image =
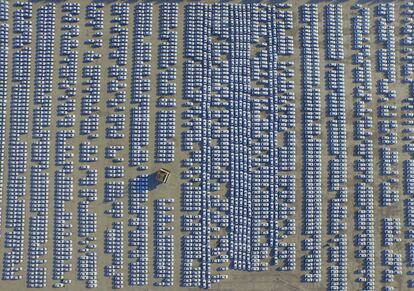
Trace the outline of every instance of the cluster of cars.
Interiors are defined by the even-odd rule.
[[[356,237],[355,246],[357,250],[356,255],[357,260],[361,262],[361,267],[358,271],[359,276],[357,280],[361,282],[365,290],[375,290],[375,257],[374,218],[374,196],[373,181],[374,167],[373,157],[374,153],[373,146],[373,114],[372,110],[373,102],[371,91],[372,87],[371,64],[370,55],[371,46],[369,41],[370,35],[370,13],[368,8],[360,7],[356,9],[356,14],[352,19],[351,44],[353,52],[353,62],[354,66],[353,77],[354,88],[353,95],[355,101],[354,110],[356,118],[354,124],[354,139],[358,141],[355,147],[355,154],[356,160],[354,168],[355,176],[355,196],[357,209],[356,212]]]
[[[162,163],[170,163],[174,161],[175,141],[174,143],[175,131],[175,125],[176,127],[175,118],[176,113],[175,110],[163,110],[156,113],[156,142],[155,153],[156,161]]]
[[[13,48],[20,48],[30,44],[32,41],[32,37],[33,33],[32,24],[31,17],[32,19],[32,8],[33,6],[31,2],[18,1],[15,5],[20,8],[13,12],[13,30],[14,36],[12,40]]]
[[[9,2],[6,0],[1,0],[0,3],[0,21],[4,22],[9,20]],[[2,27],[4,24],[5,23],[2,23]]]
[[[302,80],[301,84],[302,144],[297,146],[294,74],[293,14],[290,4],[187,4],[185,9],[184,64],[177,63],[178,24],[178,3],[159,3],[159,31],[156,126],[154,152],[157,163],[174,162],[176,114],[177,73],[183,64],[184,133],[181,144],[189,157],[181,162],[184,167],[181,202],[182,210],[181,286],[207,288],[228,277],[223,272],[229,268],[245,271],[295,271],[298,260],[296,252],[299,246],[305,254],[301,263],[302,281],[317,283],[322,281],[322,213],[327,212],[327,285],[329,290],[348,289],[347,251],[350,239],[347,235],[348,205],[347,147],[345,103],[353,104],[355,155],[355,255],[358,267],[353,275],[364,290],[376,290],[376,266],[381,263],[381,282],[385,290],[392,290],[406,268],[408,276],[414,274],[414,184],[414,160],[404,160],[402,184],[399,179],[399,148],[410,156],[414,151],[414,112],[413,80],[414,68],[414,3],[402,4],[401,74],[410,94],[401,105],[397,102],[396,17],[393,3],[378,4],[369,9],[359,4],[352,6],[351,32],[353,100],[345,101],[344,25],[341,5],[327,3],[322,10],[315,4],[304,4],[299,11]],[[5,156],[6,114],[9,120],[4,249],[2,278],[6,280],[23,279],[23,269],[27,270],[26,282],[28,287],[44,288],[50,271],[55,289],[70,285],[69,273],[76,270],[78,280],[84,280],[87,288],[98,288],[98,217],[94,202],[102,198],[108,207],[103,213],[113,220],[103,236],[105,253],[112,259],[102,270],[115,289],[131,286],[145,286],[154,280],[154,286],[174,286],[174,272],[173,199],[155,199],[153,221],[149,218],[148,199],[151,177],[147,175],[150,132],[151,47],[153,3],[134,3],[131,73],[127,71],[128,63],[130,4],[117,2],[110,5],[111,26],[104,29],[104,4],[96,1],[86,5],[86,41],[80,44],[81,5],[76,3],[48,3],[37,8],[35,24],[31,2],[13,2],[13,36],[9,39],[9,1],[0,0],[0,68],[0,129],[0,158]],[[297,147],[303,148],[303,240],[301,247],[291,236],[296,235]],[[98,132],[102,114],[99,105],[104,92],[109,96],[105,110],[104,169],[98,168]],[[381,218],[381,239],[376,242],[374,208],[382,214],[399,206],[404,207],[404,218],[388,214]],[[149,280],[149,225],[154,222],[153,280]],[[371,46],[373,39],[381,46],[375,53],[378,83],[372,89]],[[321,26],[317,15],[324,16],[325,68],[320,69]],[[322,182],[322,138],[326,139],[327,183]],[[48,231],[53,227],[52,270],[48,270]],[[374,181],[374,149],[378,144],[380,182]],[[325,72],[326,108],[322,109],[320,71]],[[128,149],[128,167],[136,168],[135,176],[128,181],[123,154]],[[8,79],[9,47],[13,49],[11,83]],[[126,122],[130,122],[129,145],[124,145]],[[321,208],[325,184],[328,196],[327,210]],[[58,77],[56,101],[52,89],[55,70]],[[103,67],[108,67],[106,88],[101,77]],[[61,7],[61,22],[56,24],[56,6]],[[0,161],[0,187],[3,183],[4,162]],[[380,260],[376,263],[375,244],[380,244]],[[77,214],[75,227],[73,214],[69,209],[75,202]],[[78,79],[82,79],[82,97],[77,94]],[[79,165],[79,179],[75,181],[75,163]],[[56,117],[56,134],[51,128],[54,113]],[[402,204],[399,190],[401,185],[406,196]],[[375,205],[377,183],[381,201]],[[74,245],[72,231],[76,231],[79,241]],[[50,170],[51,157],[56,167],[52,176]],[[378,104],[372,98],[373,89],[378,93]],[[53,207],[53,226],[47,212]],[[109,54],[103,58],[104,46],[109,46]],[[73,267],[74,248],[79,252]],[[371,31],[372,15],[375,21],[375,31]],[[414,287],[414,279],[410,279],[407,287]],[[106,180],[99,186],[98,176]],[[54,39],[58,26],[60,38]],[[59,50],[52,50],[59,40]],[[111,64],[101,64],[106,57]],[[74,202],[74,188],[79,200]],[[78,56],[79,44],[84,52]],[[127,92],[131,78],[131,95]],[[128,205],[123,204],[127,193]]]
[[[326,116],[328,117],[327,128],[328,152],[329,157],[328,166],[328,191],[333,193],[333,197],[330,199],[328,209],[328,234],[333,237],[334,244],[328,248],[330,253],[328,272],[328,290],[346,290],[348,281],[347,250],[348,246],[347,231],[347,227],[348,211],[347,207],[348,199],[348,192],[347,183],[348,179],[347,170],[347,147],[345,95],[345,70],[344,57],[342,5],[329,4],[324,7],[325,41],[327,68],[325,79],[326,86],[328,93],[326,99],[327,103],[326,110]]]
[[[10,127],[8,149],[8,177],[6,194],[5,225],[5,237],[3,263],[2,278],[6,280],[16,280],[24,277],[19,273],[23,268],[23,255],[24,251],[23,244],[25,238],[26,204],[24,197],[27,197],[26,191],[28,183],[27,179],[29,154],[28,149],[28,142],[21,138],[29,133],[29,102],[31,94],[31,86],[30,82],[31,74],[31,70],[32,50],[30,46],[32,39],[31,24],[32,26],[32,3],[28,2],[18,2],[13,13],[13,36],[12,41],[14,50],[12,64],[12,80],[13,84],[11,89],[9,114],[9,121]],[[43,275],[38,278],[33,278],[37,285],[43,285]]]
[[[404,169],[403,178],[404,193],[407,197],[404,202],[404,213],[405,237],[411,240],[407,243],[404,261],[410,278],[407,284],[409,288],[414,288],[414,242],[412,241],[414,238],[414,160],[413,158],[414,148],[412,143],[414,139],[414,122],[412,118],[414,115],[414,80],[412,79],[414,72],[414,51],[412,47],[414,36],[413,26],[414,24],[414,3],[413,1],[401,5],[401,16],[404,16],[403,21],[404,24],[401,30],[401,58],[402,68],[401,73],[404,81],[409,87],[409,94],[404,100],[404,105],[401,110],[402,122],[401,121],[404,146],[404,151],[410,155],[410,159],[404,161],[403,168]]]
[[[56,169],[54,179],[54,224],[53,229],[54,233],[53,252],[53,274],[52,278],[58,281],[52,285],[57,288],[64,287],[71,280],[66,278],[66,273],[73,271],[74,267],[71,262],[73,255],[73,241],[69,234],[71,228],[72,212],[67,211],[66,204],[74,200],[74,189],[73,168],[74,146],[69,144],[71,140],[75,137],[75,131],[74,129],[76,117],[75,110],[77,87],[77,79],[78,62],[79,56],[77,50],[79,44],[77,38],[79,35],[79,21],[75,21],[80,12],[80,5],[76,3],[67,3],[62,6],[62,16],[61,20],[62,26],[60,42],[60,56],[61,64],[58,70],[59,83],[58,84],[59,89],[64,93],[58,97],[55,151],[55,163]],[[90,200],[97,199],[96,194],[88,196]]]
[[[152,6],[149,2],[148,4],[139,4],[135,6],[134,17],[133,48],[133,53],[132,74],[130,128],[129,145],[130,149],[129,156],[129,165],[134,166],[141,170],[147,169],[145,163],[148,162],[148,151],[147,147],[149,143],[149,101],[150,81],[149,77],[151,72],[151,44],[147,37],[151,36],[152,32]]]
[[[50,154],[51,150],[50,143],[50,131],[52,112],[52,86],[53,74],[55,27],[56,23],[55,10],[55,4],[47,4],[37,10],[36,21],[36,39],[34,91],[32,119],[33,123],[31,135],[31,160],[32,164],[30,172],[30,200],[29,239],[28,258],[27,287],[44,287],[46,283],[46,270],[45,263],[47,262],[44,257],[47,253],[46,243],[48,235],[47,230],[49,219],[48,209],[49,203],[49,178]]]
[[[129,3],[115,3],[110,5],[110,13],[111,21],[108,58],[110,62],[107,71],[107,92],[110,98],[106,104],[108,114],[106,117],[106,131],[105,138],[111,143],[105,146],[106,160],[105,173],[104,194],[110,207],[104,212],[113,219],[112,227],[107,229],[104,240],[106,245],[105,252],[112,255],[111,263],[105,266],[105,276],[112,279],[112,286],[115,290],[124,287],[124,264],[123,260],[124,252],[123,248],[124,244],[123,225],[124,209],[124,202],[120,199],[124,197],[125,184],[125,166],[121,163],[125,162],[122,154],[125,148],[123,140],[125,136],[124,132],[126,124],[126,108],[125,110],[127,91],[127,72],[129,21]]]
[[[255,218],[268,221],[257,230],[269,234],[269,244],[271,260],[279,271],[291,271],[296,269],[296,243],[288,240],[292,235],[296,234],[296,223],[295,219],[296,211],[295,203],[296,199],[296,111],[294,87],[294,62],[288,57],[294,54],[293,37],[290,31],[293,27],[293,19],[291,5],[287,4],[278,4],[276,5],[264,5],[258,19],[259,23],[264,23],[266,28],[258,35],[267,38],[267,49],[261,50],[253,60],[252,71],[252,80],[264,80],[254,74],[257,69],[262,75],[268,70],[267,76],[268,84],[264,84],[268,91],[262,94],[261,98],[265,97],[264,109],[260,110],[259,102],[255,102],[256,120],[261,121],[256,124],[263,124],[269,137],[265,139],[259,138],[257,142],[266,154],[262,154],[261,160],[265,162],[264,167],[259,163],[257,173],[259,179],[255,183],[254,193],[259,193],[260,185],[267,184],[269,199],[260,195],[254,196],[253,200],[256,211]],[[263,251],[263,246],[257,247],[259,255],[251,269],[255,271],[265,270],[269,268],[264,262],[269,254]],[[253,137],[261,137],[261,126],[254,125]],[[262,113],[266,114],[267,118],[262,121]],[[277,183],[272,182],[274,176],[277,176]],[[252,92],[258,87],[251,87]],[[261,236],[256,235],[255,240]],[[255,161],[252,166],[257,166]],[[275,21],[267,21],[271,18]],[[257,196],[262,198],[258,201]]]
[[[129,234],[129,238],[128,245],[133,248],[129,252],[128,257],[134,260],[128,264],[128,279],[129,285],[136,286],[143,286],[148,285],[149,259],[148,256],[148,233],[149,229],[148,224],[148,207],[144,204],[148,202],[149,184],[149,179],[148,175],[139,175],[129,181],[128,190],[128,212],[135,217],[129,220],[129,225],[135,227]]]
[[[0,161],[0,185],[1,189],[4,189],[4,181],[5,171],[4,173],[6,142],[6,130],[7,102],[6,102],[8,94],[7,86],[9,81],[8,74],[9,64],[8,66],[9,44],[9,26],[6,22],[9,18],[9,6],[7,0],[2,0],[0,3],[0,67],[4,68],[0,72]],[[8,274],[3,273],[3,278],[7,276],[14,277],[19,275],[15,274],[12,269],[12,264],[9,264]],[[3,194],[0,196],[2,200],[4,199]],[[0,211],[0,215],[2,215],[4,211]],[[9,263],[11,260],[9,254]]]
[[[123,267],[124,261],[124,225],[123,221],[115,221],[111,223],[111,228],[105,229],[104,240],[104,252],[107,254],[111,254],[111,264],[104,267],[104,276],[112,278],[112,289],[118,289],[123,288],[124,284],[124,273],[120,271]],[[115,205],[111,210],[116,209]],[[116,205],[116,201],[114,204]]]
[[[132,64],[132,76],[130,122],[129,151],[129,165],[137,167],[138,171],[147,169],[148,156],[149,134],[149,118],[150,82],[149,77],[151,73],[151,43],[149,38],[152,34],[152,18],[153,8],[152,3],[140,3],[135,6],[134,13],[134,18]],[[141,174],[129,181],[128,190],[128,213],[134,216],[128,223],[134,228],[129,234],[128,245],[133,248],[129,252],[129,257],[133,259],[128,266],[128,284],[134,286],[143,286],[148,285],[149,262],[148,253],[148,206],[144,204],[148,201],[149,183],[149,176]]]
[[[326,55],[327,59],[332,60],[344,60],[343,33],[342,7],[342,5],[333,4],[329,4],[324,7],[325,29],[325,33],[324,35],[326,39],[325,47],[326,51]]]
[[[399,276],[402,275],[402,254],[392,249],[384,249],[381,254],[382,260],[382,265],[386,267],[386,269],[382,272],[381,281],[385,283],[385,284],[389,284],[395,282],[396,280],[395,276]],[[389,290],[391,291],[396,289],[392,286],[392,285],[384,286],[384,290]]]
[[[168,107],[175,107],[176,81],[177,49],[178,31],[177,33],[178,19],[178,3],[164,3],[160,5],[159,24],[159,39],[162,41],[158,48],[158,68],[159,72],[157,76],[157,96],[158,94],[157,107],[159,110],[156,114],[156,133],[155,156],[156,162],[165,163],[170,163],[174,161],[175,149],[175,144],[173,139],[175,138],[175,110]]]
[[[381,204],[385,207],[391,207],[399,202],[400,193],[399,188],[399,173],[398,168],[399,160],[398,153],[399,149],[396,128],[398,128],[398,122],[397,118],[398,112],[395,103],[395,99],[397,95],[396,84],[396,61],[395,8],[394,3],[383,3],[377,5],[373,11],[376,21],[375,38],[381,46],[376,50],[376,66],[377,70],[380,74],[377,84],[377,92],[380,103],[377,109],[378,127],[382,130],[379,130],[378,141],[380,148],[379,160],[381,169],[380,174],[381,178],[380,191]],[[384,267],[382,274],[382,281],[389,290],[393,290],[392,282],[396,282],[395,275],[402,275],[402,254],[392,248],[391,246],[383,245],[383,258],[381,263]],[[384,225],[387,226],[382,233],[382,238],[385,239],[389,230],[387,224]],[[384,222],[394,218],[385,214]],[[399,217],[395,219],[399,222]]]
[[[308,252],[305,256],[304,261],[304,268],[306,272],[303,279],[306,282],[319,282],[321,279],[322,259],[321,255],[322,251],[321,237],[322,233],[322,211],[321,156],[321,108],[320,77],[319,42],[318,5],[314,4],[306,4],[301,6],[300,17],[300,21],[302,24],[301,36],[302,64],[302,102],[303,130],[303,176],[304,220],[306,223],[302,232],[310,237],[305,242],[304,250]]]
[[[7,107],[7,100],[8,92],[7,87],[9,80],[8,74],[9,64],[8,60],[9,50],[9,25],[6,23],[9,18],[9,6],[7,0],[1,0],[0,3],[0,67],[4,68],[0,72],[0,185],[1,189],[4,189],[4,178],[5,174],[4,169],[5,161],[6,139],[6,129]],[[4,199],[2,194],[0,195],[1,199]],[[0,210],[0,217],[2,213]]]
[[[80,110],[81,116],[79,124],[79,130],[81,138],[79,145],[79,169],[80,177],[78,181],[78,194],[79,200],[77,209],[78,211],[78,235],[82,241],[79,251],[81,254],[78,258],[78,278],[85,282],[86,288],[92,288],[98,286],[97,275],[97,256],[95,239],[97,239],[97,212],[92,208],[93,202],[98,198],[98,174],[99,170],[96,166],[98,150],[97,142],[100,119],[99,110],[102,110],[98,104],[101,99],[102,71],[102,67],[101,63],[102,55],[98,50],[103,46],[104,12],[104,3],[92,2],[87,5],[85,11],[86,25],[89,37],[83,42],[87,49],[83,54],[82,58],[84,62],[82,69],[83,86],[81,99]]]
[[[186,7],[185,38],[185,67],[184,106],[188,107],[184,114],[186,130],[183,137],[184,148],[190,152],[189,158],[182,162],[187,168],[182,177],[190,181],[184,184],[182,204],[185,211],[199,211],[199,215],[185,215],[185,231],[189,231],[184,240],[182,281],[185,286],[196,286],[206,288],[227,277],[219,272],[227,268],[225,264],[232,262],[232,268],[248,271],[263,271],[268,269],[269,246],[279,270],[292,270],[296,268],[295,242],[282,242],[283,238],[295,234],[295,158],[295,109],[292,62],[279,60],[278,56],[293,54],[293,41],[287,31],[293,27],[292,13],[285,4],[275,5],[253,4],[249,5],[219,4],[209,5],[193,4]],[[229,199],[217,194],[223,183],[228,183]],[[191,260],[201,259],[200,267],[192,267]],[[219,241],[215,247],[205,247],[209,240]],[[277,132],[283,133],[283,143],[277,144]],[[229,226],[229,235],[221,235],[219,230]],[[251,49],[258,47],[257,55],[250,55]],[[252,87],[251,81],[263,86]],[[264,233],[270,236],[261,242]],[[279,182],[273,182],[276,175]],[[200,41],[194,40],[201,35]],[[216,38],[223,41],[211,41]],[[213,272],[217,263],[217,272]]]
[[[163,70],[158,74],[157,85],[157,94],[160,96],[168,96],[175,95],[177,91],[175,80],[176,78],[176,72],[175,67],[177,63],[177,47],[178,37],[177,33],[178,19],[178,3],[164,3],[160,5],[159,26],[159,38],[162,42],[158,48],[158,69]]]
[[[170,224],[174,222],[174,216],[171,212],[175,209],[172,204],[175,200],[171,198],[169,199],[157,199],[154,203],[154,274],[154,278],[161,280],[154,283],[157,286],[172,286],[174,282],[174,237],[173,233],[174,227]]]
[[[254,197],[253,187],[256,186],[252,175],[253,169],[251,153],[254,142],[254,105],[250,98],[250,81],[251,77],[250,66],[250,49],[252,41],[252,30],[253,22],[251,18],[253,7],[244,5],[230,7],[229,51],[228,49],[230,78],[229,87],[228,105],[229,123],[229,148],[230,152],[229,159],[229,181],[228,185],[229,205],[230,210],[228,214],[230,231],[229,236],[229,256],[233,263],[236,270],[248,270],[256,265],[255,257],[250,248],[260,247],[259,243],[255,245],[254,241],[258,241],[255,232],[251,230],[258,214],[251,211]]]
[[[220,61],[220,45],[213,46],[209,38],[212,33],[224,36],[227,32],[218,25],[213,25],[213,15],[219,16],[222,9],[229,14],[229,5],[221,5],[217,4],[209,5],[194,3],[186,5],[185,12],[184,54],[187,58],[184,64],[184,98],[186,109],[183,115],[186,120],[182,144],[189,153],[189,157],[183,162],[187,169],[182,177],[189,180],[183,186],[181,204],[184,211],[188,212],[183,215],[185,236],[183,239],[181,257],[182,264],[181,275],[181,284],[186,287],[196,287],[207,288],[211,287],[212,283],[220,281],[221,274],[212,274],[213,263],[222,252],[224,247],[229,247],[229,242],[226,236],[219,235],[215,229],[220,229],[220,226],[212,227],[214,208],[228,211],[227,200],[217,196],[214,200],[211,192],[220,190],[220,184],[212,180],[223,178],[229,174],[226,170],[221,170],[228,164],[229,154],[229,143],[217,122],[220,118],[224,124],[229,123],[226,111],[217,109],[213,116],[211,109],[214,89],[219,105],[225,93],[219,91],[220,83],[227,81],[219,75],[221,70],[229,72],[227,61]],[[212,78],[214,72],[217,76],[217,81],[213,89]],[[217,139],[217,145],[214,149],[211,145],[213,139]],[[221,259],[221,264],[228,262],[228,255]],[[216,17],[217,24],[226,17]],[[199,260],[199,264],[194,267],[193,260]],[[214,61],[217,66],[215,70],[212,65]],[[214,26],[216,31],[210,33]],[[214,246],[212,240],[218,241]],[[227,219],[224,213],[223,220]],[[193,147],[198,144],[197,149]]]

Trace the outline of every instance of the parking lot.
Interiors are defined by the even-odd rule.
[[[0,218],[1,290],[23,290],[27,288],[82,290],[143,289],[187,290],[198,288],[218,290],[408,290],[414,287],[414,50],[414,2],[353,2],[307,4],[303,1],[277,3],[259,2],[228,2],[52,1],[0,1]],[[163,184],[157,176],[162,168],[168,173]]]

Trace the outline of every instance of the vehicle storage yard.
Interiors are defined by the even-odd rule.
[[[273,2],[157,1],[0,1],[0,271],[0,291],[21,290],[28,288],[83,290],[94,288],[98,290],[189,290],[195,287],[216,290],[410,290],[414,285],[414,2],[344,1],[333,4],[324,0],[312,5],[304,1]]]

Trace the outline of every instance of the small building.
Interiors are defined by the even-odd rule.
[[[156,178],[158,182],[163,183],[167,183],[168,179],[170,175],[170,171],[167,170],[163,168],[161,168],[161,169],[157,171]]]

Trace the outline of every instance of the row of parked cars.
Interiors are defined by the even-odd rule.
[[[403,161],[403,188],[404,194],[408,197],[404,201],[404,218],[402,221],[406,227],[405,230],[405,236],[408,240],[406,246],[405,257],[397,259],[402,259],[402,263],[406,265],[409,275],[409,279],[407,283],[407,287],[414,288],[414,244],[412,240],[414,236],[414,165],[412,140],[414,140],[414,123],[412,119],[414,104],[414,94],[413,89],[414,83],[413,79],[414,53],[412,46],[414,38],[414,32],[412,29],[414,21],[414,2],[411,1],[402,5],[400,9],[404,24],[401,30],[401,64],[401,73],[404,81],[409,89],[409,95],[405,97],[401,115],[403,119],[401,123],[403,128],[402,132],[403,134],[404,151],[410,155],[410,159]],[[390,227],[392,231],[385,238],[391,243],[395,240],[400,240],[400,233],[395,234],[396,231],[393,223]],[[401,264],[392,264],[397,266],[401,266]],[[402,223],[397,221],[395,224]]]
[[[53,261],[52,278],[56,281],[52,287],[61,288],[71,283],[71,279],[68,279],[68,274],[76,268],[72,263],[75,245],[70,234],[73,230],[72,222],[73,218],[73,213],[67,209],[66,204],[74,200],[74,182],[73,176],[74,171],[73,160],[75,147],[70,143],[75,137],[75,132],[74,128],[76,119],[76,102],[78,78],[78,66],[79,54],[77,50],[79,43],[77,38],[80,32],[77,17],[80,13],[80,5],[76,3],[65,3],[61,9],[62,13],[61,22],[61,36],[59,42],[58,41],[61,64],[58,70],[58,77],[59,79],[58,88],[61,92],[58,98],[55,151],[55,163],[56,169],[54,177],[54,224]],[[90,201],[97,200],[97,193],[93,191],[80,191],[79,198],[87,197]],[[81,260],[78,267],[85,269],[88,267],[86,260]],[[82,277],[87,277],[86,272],[82,272]]]
[[[97,138],[99,138],[98,131],[102,121],[99,112],[101,109],[99,104],[101,100],[102,90],[104,87],[102,83],[103,77],[102,63],[103,56],[99,49],[103,46],[104,24],[104,3],[93,2],[86,5],[84,15],[86,22],[86,28],[88,32],[88,37],[84,42],[87,48],[79,60],[83,61],[81,72],[82,82],[82,94],[80,98],[80,114],[79,131],[81,138],[79,145],[79,169],[80,177],[78,181],[78,194],[79,200],[77,209],[78,229],[78,236],[82,239],[82,243],[77,250],[81,253],[78,259],[78,278],[84,282],[87,288],[94,288],[98,286],[98,279],[97,252],[96,248],[98,215],[93,207],[93,203],[98,199],[98,175],[101,170],[96,166],[98,150]],[[77,16],[78,9],[74,8],[73,22],[77,24],[80,20]]]
[[[107,92],[110,98],[106,105],[108,112],[106,119],[106,131],[105,138],[111,143],[105,146],[105,150],[106,156],[104,197],[111,197],[107,201],[110,207],[105,212],[113,221],[112,225],[106,230],[106,234],[104,239],[105,247],[105,253],[111,254],[111,263],[105,266],[105,276],[112,279],[112,287],[115,289],[123,288],[125,283],[124,276],[124,248],[125,244],[124,225],[124,214],[127,210],[122,199],[126,190],[124,159],[122,155],[125,149],[123,139],[125,138],[126,118],[127,82],[127,66],[129,43],[129,20],[130,12],[128,3],[114,3],[110,6],[111,28],[110,26],[109,51],[108,56],[110,63],[107,72]]]
[[[304,249],[307,253],[304,259],[304,268],[306,272],[303,279],[306,282],[320,282],[322,273],[322,243],[321,239],[322,229],[322,192],[321,175],[322,171],[321,164],[321,102],[320,83],[319,36],[318,4],[306,4],[301,6],[300,19],[302,26],[300,38],[301,38],[302,62],[302,88],[303,132],[303,143],[302,141],[304,159],[303,164],[303,176],[304,216],[304,221],[306,221],[303,231],[310,238],[306,241]]]
[[[151,83],[149,78],[151,70],[151,44],[146,38],[152,35],[152,4],[135,5],[134,18],[133,47],[133,55],[131,91],[131,112],[130,116],[129,151],[129,165],[136,167],[140,170],[146,170],[148,159],[148,151],[147,147],[149,143],[149,102],[150,98],[149,94]]]
[[[347,234],[348,190],[347,184],[348,180],[347,169],[348,164],[347,153],[347,146],[346,113],[344,47],[343,34],[344,36],[343,23],[342,5],[329,4],[324,7],[324,17],[325,29],[324,33],[327,65],[327,72],[325,76],[326,89],[328,89],[327,98],[326,114],[328,118],[327,127],[327,138],[329,159],[328,166],[328,191],[332,193],[332,197],[329,202],[328,219],[328,234],[334,238],[334,244],[328,248],[331,255],[329,262],[331,263],[328,267],[328,289],[333,290],[346,290],[348,285],[348,267],[347,263],[348,259],[348,238]]]
[[[136,167],[138,171],[147,170],[149,137],[149,108],[150,98],[149,93],[151,84],[149,78],[151,70],[151,43],[148,38],[152,35],[153,8],[152,3],[140,3],[135,6],[134,11],[132,65],[132,75],[130,123],[129,148],[129,165]],[[129,235],[128,244],[131,248],[129,255],[132,259],[128,266],[128,281],[129,285],[138,286],[143,286],[148,285],[149,263],[148,245],[149,221],[148,205],[147,205],[149,189],[149,176],[141,173],[129,181],[128,190],[128,213],[135,217],[128,221],[133,228]]]
[[[4,69],[0,71],[0,185],[1,189],[4,189],[5,175],[6,175],[4,165],[5,165],[6,143],[7,134],[6,131],[7,107],[7,103],[6,101],[9,93],[8,92],[7,87],[10,79],[8,75],[9,67],[8,57],[9,55],[9,31],[10,27],[7,21],[9,18],[9,4],[7,0],[2,0],[0,3],[0,67]],[[4,194],[1,196],[3,201],[5,199]],[[3,209],[0,213],[0,216],[3,215]],[[11,271],[9,274],[11,275]]]
[[[367,8],[360,7],[356,9],[356,15],[352,18],[351,43],[354,54],[353,61],[355,67],[353,76],[355,105],[354,110],[356,117],[354,124],[354,139],[358,141],[355,149],[356,153],[355,174],[355,193],[357,210],[356,211],[356,219],[357,229],[355,245],[357,249],[356,258],[361,261],[362,266],[359,270],[360,275],[357,280],[362,283],[362,288],[369,290],[375,290],[375,259],[374,216],[374,190],[373,186],[374,164],[373,159],[374,151],[373,146],[374,142],[372,136],[373,131],[372,114],[373,101],[371,92],[372,88],[371,61],[371,46],[369,40],[371,29],[370,10]]]
[[[182,176],[189,181],[184,184],[182,200],[183,209],[190,212],[197,211],[198,215],[185,215],[185,231],[190,232],[185,237],[182,256],[184,267],[181,277],[185,286],[208,287],[228,276],[219,272],[227,270],[227,264],[231,262],[234,269],[249,271],[263,271],[269,268],[268,260],[270,253],[278,269],[288,271],[296,268],[295,243],[282,240],[295,233],[295,174],[295,113],[292,74],[293,62],[280,60],[277,54],[288,56],[293,53],[293,44],[288,31],[293,26],[291,13],[284,4],[272,6],[259,4],[245,5],[227,5],[223,4],[205,5],[195,4],[186,6],[185,61],[184,106],[188,107],[184,114],[186,130],[183,137],[184,148],[189,152],[189,156],[184,162],[186,169]],[[220,195],[221,187],[228,183],[229,199]],[[258,82],[264,90],[257,90],[251,85],[252,79]],[[202,247],[211,240],[219,242],[213,247]],[[191,262],[196,259],[202,262],[199,267],[193,267]],[[249,55],[250,50],[259,47],[257,55]],[[278,132],[283,133],[282,144],[277,141]],[[228,235],[221,235],[220,230],[228,227]],[[211,41],[212,35],[221,41]],[[201,34],[201,41],[194,41]],[[259,223],[262,219],[268,223]],[[270,136],[263,137],[264,132]],[[274,182],[276,175],[278,182]]]
[[[159,72],[157,76],[157,107],[159,111],[156,114],[156,132],[155,155],[155,161],[162,163],[170,163],[174,161],[175,151],[175,145],[174,141],[175,135],[175,110],[167,107],[175,107],[175,100],[177,92],[176,76],[178,32],[177,30],[178,24],[178,3],[164,3],[160,5],[159,22],[159,39],[161,42],[158,48],[158,68]]]
[[[34,105],[32,115],[33,125],[31,135],[31,160],[32,164],[30,172],[30,205],[31,211],[29,221],[29,244],[34,247],[28,248],[28,259],[27,282],[28,287],[45,287],[46,281],[46,261],[47,250],[46,246],[48,234],[49,214],[48,215],[49,201],[49,183],[50,173],[48,172],[50,164],[51,143],[50,145],[51,134],[50,130],[52,114],[52,98],[51,94],[52,90],[54,51],[56,16],[55,18],[55,4],[47,4],[36,11],[36,40],[34,88],[34,93],[33,97]],[[44,255],[38,254],[44,251]]]
[[[174,222],[174,216],[172,213],[174,209],[173,203],[175,199],[157,199],[154,203],[154,257],[154,278],[156,278],[155,286],[172,286],[174,282],[174,226],[170,225]]]
[[[220,214],[219,209],[228,211],[228,200],[217,195],[213,200],[214,192],[220,190],[220,177],[228,176],[228,172],[225,168],[229,163],[229,143],[228,138],[217,122],[221,117],[224,123],[229,124],[226,107],[219,108],[224,98],[220,89],[225,79],[220,77],[220,66],[228,73],[228,61],[220,60],[220,45],[213,46],[210,40],[212,34],[223,37],[226,32],[219,25],[230,12],[229,5],[219,5],[188,4],[185,9],[184,54],[187,58],[184,64],[184,94],[183,98],[186,106],[184,115],[186,128],[183,137],[182,142],[189,155],[185,161],[186,171],[182,177],[188,181],[183,185],[183,193],[181,201],[182,209],[187,212],[183,217],[185,235],[182,245],[181,260],[182,264],[181,277],[181,285],[188,287],[210,288],[214,282],[220,281],[221,274],[217,274],[213,264],[217,263],[222,266],[228,262],[228,255],[217,262],[218,257],[222,255],[225,248],[230,246],[228,238],[216,232],[225,225],[221,223],[213,228],[211,224],[215,221],[219,222],[221,214],[224,221],[228,215],[224,212]],[[213,87],[213,73],[218,77]],[[200,262],[196,267],[192,262],[196,259]],[[212,115],[213,105],[217,108],[216,113]],[[229,46],[223,52],[223,56],[229,50]],[[215,61],[216,69],[211,65]],[[216,103],[212,102],[215,94]],[[215,147],[211,144],[218,142]],[[216,213],[219,217],[213,218]],[[223,16],[219,15],[222,10]],[[212,243],[217,240],[217,244]]]
[[[399,183],[399,170],[398,172],[399,159],[398,155],[399,147],[397,143],[397,133],[389,127],[398,127],[397,108],[394,101],[397,95],[396,64],[396,47],[395,24],[395,3],[384,3],[376,6],[373,12],[376,19],[376,23],[375,38],[381,45],[376,53],[377,71],[381,74],[377,84],[377,90],[381,103],[378,107],[377,113],[378,121],[378,126],[384,129],[379,131],[378,142],[380,145],[380,155],[379,155],[381,171],[380,195],[381,203],[384,207],[391,207],[399,202],[400,198]],[[395,250],[392,246],[384,244],[382,263],[384,267],[381,278],[387,290],[392,290],[396,275],[402,275],[402,254]],[[394,221],[398,226],[400,222],[400,217],[391,217],[385,216],[382,234],[382,238],[385,242],[388,233],[392,231],[392,227],[388,221]],[[393,235],[399,237],[399,231]]]
[[[8,167],[6,193],[5,224],[6,227],[5,232],[2,279],[9,280],[17,280],[23,278],[22,270],[24,269],[23,263],[24,249],[24,241],[26,237],[25,230],[25,226],[27,218],[25,209],[28,205],[26,198],[27,197],[26,188],[30,182],[27,178],[29,173],[27,162],[30,156],[28,149],[28,142],[22,139],[23,135],[29,134],[29,102],[31,94],[30,86],[32,51],[30,45],[32,41],[32,33],[31,29],[32,21],[32,3],[26,2],[16,3],[16,8],[13,14],[13,29],[12,46],[14,50],[12,64],[12,87],[11,94],[8,99],[10,105],[8,114],[9,118],[10,129],[8,133],[9,138],[8,147]],[[41,286],[45,281],[41,270],[35,278],[26,278],[32,280],[32,285]],[[6,40],[3,39],[3,46]],[[31,269],[34,266],[27,266]],[[6,7],[3,3],[3,9]],[[4,54],[5,50],[0,53]]]

